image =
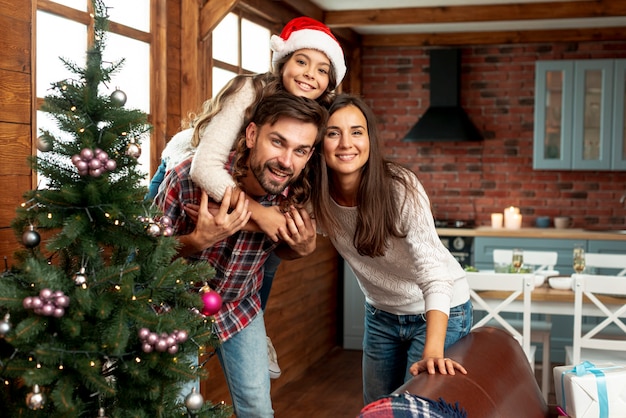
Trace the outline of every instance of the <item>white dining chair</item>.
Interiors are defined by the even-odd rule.
[[[536,346],[531,346],[530,340],[531,330],[530,326],[531,318],[531,296],[534,285],[534,275],[528,274],[473,272],[467,272],[466,276],[469,284],[471,299],[475,309],[485,311],[486,315],[473,324],[472,329],[493,324],[492,321],[509,332],[521,345],[527,357],[531,367],[534,371]],[[523,320],[521,332],[511,323],[511,319],[502,315],[507,309],[519,296],[522,296],[523,307],[522,312]],[[484,291],[497,291],[504,292],[506,296],[503,300],[498,300],[497,304],[489,303],[480,295]]]
[[[626,298],[626,278],[621,276],[607,275],[573,274],[575,299],[574,306],[574,323],[573,344],[566,347],[566,363],[574,365],[584,361],[589,361],[593,363],[611,362],[626,365],[626,323],[620,317],[626,317],[626,302],[617,298],[617,303],[611,304],[602,301],[598,296],[603,295]],[[603,319],[589,330],[583,329],[583,317],[596,316]],[[597,314],[584,309],[584,297],[597,309]],[[610,327],[609,333],[602,332]]]
[[[542,318],[531,318],[531,343],[540,343],[542,346],[542,354],[541,369],[542,379],[541,384],[543,396],[547,401],[550,386],[552,366],[550,357],[551,351],[551,340],[552,324],[550,316],[547,315]],[[524,250],[523,254],[524,258],[524,264],[533,265],[535,273],[548,272],[554,275],[558,275],[559,271],[554,269],[558,261],[558,251],[540,251]],[[493,258],[494,264],[511,264],[512,258],[512,250],[506,249],[493,249]],[[521,321],[511,321],[518,330],[521,329]]]
[[[609,270],[612,275],[615,270],[617,276],[626,276],[626,254],[616,254],[594,253],[585,253],[585,270],[598,269],[603,269],[600,271],[604,274],[607,269]]]

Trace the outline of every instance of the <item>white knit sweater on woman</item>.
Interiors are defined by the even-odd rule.
[[[335,204],[335,209],[340,221],[341,228],[331,240],[338,252],[350,266],[355,274],[368,303],[374,307],[393,314],[404,315],[423,313],[430,310],[438,310],[448,314],[451,307],[465,303],[469,298],[469,286],[463,269],[441,242],[436,231],[428,197],[421,183],[415,177],[419,206],[412,204],[405,205],[401,216],[402,228],[409,233],[405,238],[393,238],[384,256],[372,257],[359,255],[353,244],[353,239],[357,218],[357,207],[346,207]]]

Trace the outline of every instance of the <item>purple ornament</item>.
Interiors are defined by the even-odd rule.
[[[169,345],[168,345],[166,340],[161,338],[162,339],[159,339],[155,345],[155,349],[160,352],[164,352],[168,349]]]
[[[56,297],[55,302],[56,306],[58,307],[65,308],[69,306],[70,301],[69,297],[63,294],[61,295]]]
[[[32,300],[31,305],[33,309],[39,309],[43,307],[44,303],[40,297],[36,296],[37,297],[32,297]]]
[[[52,290],[51,290],[47,288],[43,288],[45,289],[41,289],[39,293],[40,298],[47,300],[51,298],[53,294]]]
[[[89,174],[93,177],[99,177],[103,174],[103,170],[100,168],[96,168],[98,169],[91,169],[89,170]]]
[[[94,152],[89,148],[85,148],[81,150],[80,155],[82,160],[87,162],[93,159],[94,155]]]
[[[55,306],[51,303],[46,303],[41,309],[42,314],[46,316],[52,316],[53,312],[54,314]]]
[[[110,159],[105,162],[105,166],[106,170],[111,171],[115,170],[117,165],[115,160]]]
[[[153,350],[154,349],[153,345],[150,344],[146,342],[147,343],[142,344],[142,351],[144,351],[146,353],[151,353]]]
[[[63,317],[65,313],[65,311],[62,307],[58,307],[53,310],[52,316],[59,318]]]
[[[169,346],[167,350],[169,354],[176,354],[178,351],[178,345],[174,344],[175,345]]]
[[[176,333],[176,340],[181,343],[183,343],[188,339],[188,335],[187,331],[183,330],[178,330]]]
[[[25,297],[22,304],[25,309],[32,309],[33,307],[33,298],[29,296],[27,297]]]
[[[152,332],[148,335],[147,340],[147,342],[152,345],[154,345],[159,341],[159,337],[156,333]]]
[[[75,164],[79,172],[87,172],[89,167],[88,163],[82,160],[77,161]]]
[[[96,158],[90,160],[88,164],[90,169],[100,169],[102,166],[102,161]]]
[[[143,341],[147,340],[147,339],[150,334],[150,333],[149,329],[144,327],[138,330],[138,337]]]

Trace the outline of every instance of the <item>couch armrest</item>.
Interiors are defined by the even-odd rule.
[[[431,375],[424,373],[412,378],[393,393],[402,393],[407,392],[434,400],[442,399],[451,404],[458,402],[459,406],[467,411],[468,417],[490,418],[519,416],[530,417],[550,417],[549,411],[528,361],[519,343],[509,334],[501,329],[490,327],[484,327],[473,330],[468,336],[461,339],[446,351],[446,356],[460,362],[468,371],[467,376],[458,373],[454,376],[437,374]]]

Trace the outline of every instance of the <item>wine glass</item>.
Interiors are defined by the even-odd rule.
[[[512,265],[515,269],[518,274],[523,264],[523,250],[519,249],[513,249],[512,252]]]
[[[573,268],[576,273],[579,274],[583,272],[585,268],[585,251],[583,247],[581,246],[575,246],[573,252]]]

